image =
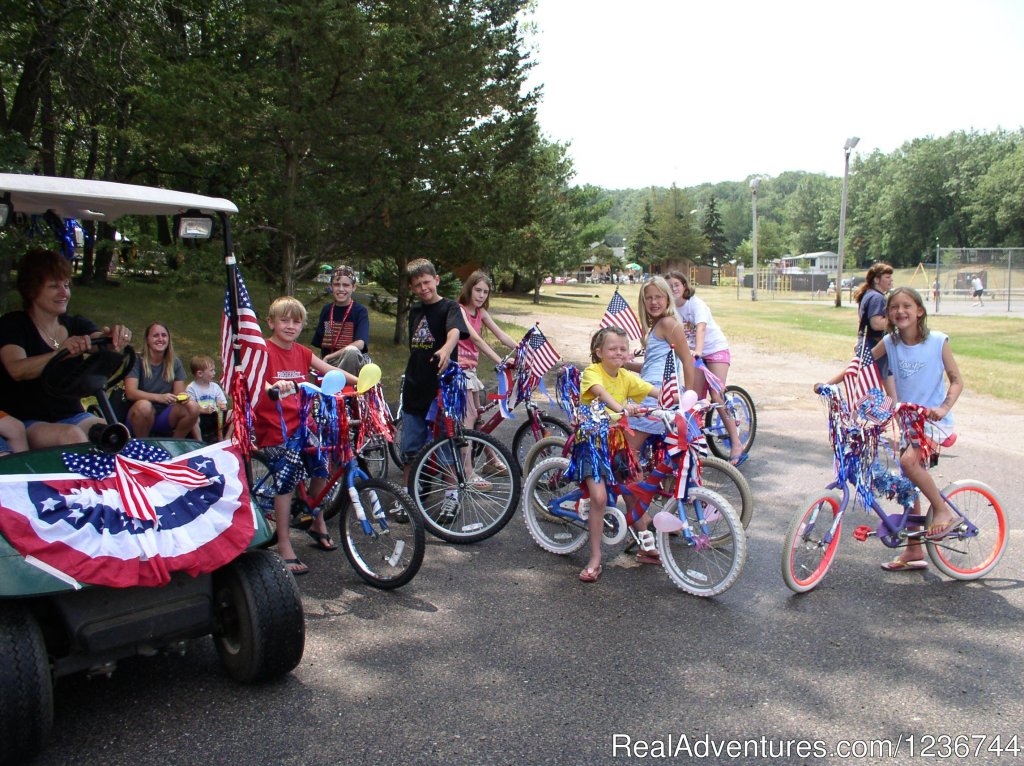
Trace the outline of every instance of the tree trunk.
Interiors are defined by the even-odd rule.
[[[397,267],[396,300],[396,319],[393,339],[394,345],[400,345],[407,341],[406,333],[408,321],[409,297],[405,276],[408,259],[403,251],[395,257]]]
[[[536,305],[540,305],[540,290],[542,282],[542,277],[540,273],[537,273],[534,278],[533,296],[532,303]]]
[[[106,284],[110,266],[113,256],[115,243],[114,238],[115,228],[105,221],[100,221],[98,227],[95,272],[93,279],[95,283],[101,285]]]

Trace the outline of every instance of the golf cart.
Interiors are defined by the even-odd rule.
[[[184,650],[187,640],[211,635],[226,672],[242,683],[276,678],[293,670],[302,658],[305,634],[301,598],[293,577],[278,555],[264,549],[272,540],[272,531],[250,505],[246,479],[248,465],[237,446],[166,438],[131,440],[126,427],[117,422],[105,392],[129,371],[135,353],[98,344],[95,352],[73,358],[60,351],[43,371],[40,386],[76,396],[95,396],[107,422],[91,429],[89,443],[17,453],[0,459],[0,763],[24,763],[43,747],[53,723],[53,681],[68,674],[109,675],[123,657]],[[125,215],[175,215],[181,238],[209,237],[216,218],[223,238],[233,333],[238,335],[238,297],[228,215],[238,209],[228,200],[126,184],[0,173],[0,227],[44,218],[59,225],[71,219],[113,220]]]

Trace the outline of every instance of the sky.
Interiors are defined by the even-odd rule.
[[[860,137],[855,153],[890,152],[913,138],[944,135],[957,130],[1019,130],[1024,124],[1024,6],[1020,0],[864,0],[842,3],[831,0],[703,0],[538,0],[527,42],[534,65],[528,85],[544,87],[537,115],[546,138],[568,144],[577,172],[574,182],[614,189],[741,181],[754,174],[775,176],[785,171],[819,172],[842,176],[846,138]]]

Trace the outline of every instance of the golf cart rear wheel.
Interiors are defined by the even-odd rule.
[[[52,728],[53,720],[53,688],[47,652],[40,628],[28,610],[19,605],[6,604],[0,607],[0,744],[0,764],[18,764],[27,762],[43,748]]]

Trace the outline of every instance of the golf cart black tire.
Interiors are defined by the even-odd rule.
[[[0,764],[19,764],[27,762],[42,749],[49,737],[53,722],[53,686],[46,647],[40,628],[28,610],[18,605],[7,604],[0,607],[0,680]]]
[[[301,660],[304,650],[305,631],[301,595],[294,578],[279,555],[272,551],[254,550],[246,552],[214,574],[215,622],[214,639],[217,650],[226,672],[237,681],[251,683],[277,678],[293,670]]]

